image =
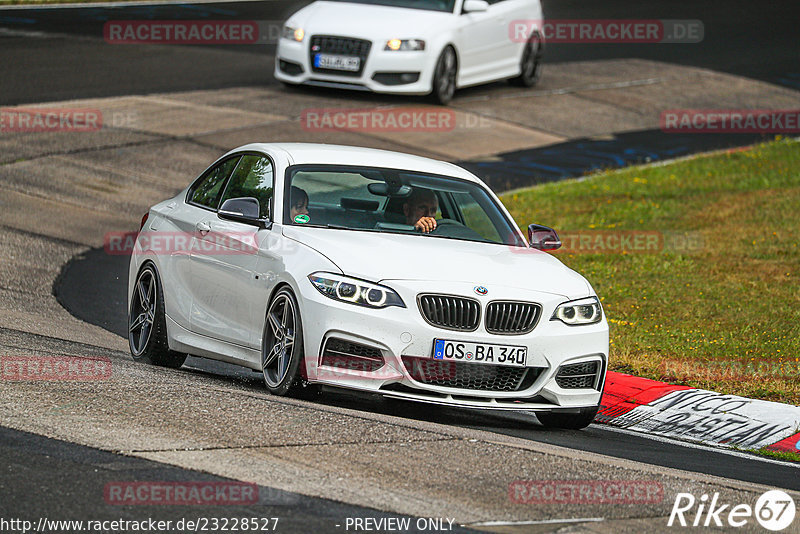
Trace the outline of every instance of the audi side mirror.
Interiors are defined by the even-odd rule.
[[[464,13],[484,12],[489,9],[489,5],[487,1],[483,0],[465,0],[462,11]]]

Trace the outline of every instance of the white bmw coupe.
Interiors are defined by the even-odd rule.
[[[416,95],[431,94],[439,103],[446,104],[451,100],[456,89],[510,78],[521,86],[532,87],[539,78],[543,47],[541,29],[542,11],[538,0],[319,0],[297,11],[287,20],[278,43],[275,61],[275,78],[287,84],[305,84],[388,93]]]
[[[592,422],[601,399],[609,350],[608,326],[599,300],[588,282],[545,251],[561,246],[554,230],[530,224],[527,240],[496,196],[475,175],[450,163],[382,150],[318,144],[249,144],[225,154],[175,197],[154,205],[143,218],[129,267],[129,345],[135,360],[179,368],[188,354],[232,363],[262,372],[268,390],[277,395],[296,394],[319,384],[361,390],[391,397],[460,407],[533,411],[546,426],[581,428]]]

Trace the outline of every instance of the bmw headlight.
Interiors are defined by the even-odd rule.
[[[302,42],[304,37],[304,30],[301,28],[297,28],[287,25],[283,26],[282,36],[283,38],[299,42]]]
[[[309,279],[316,289],[329,298],[371,308],[383,308],[391,306],[406,307],[399,295],[393,290],[387,287],[357,279],[330,273],[318,272],[308,275]]]
[[[602,309],[599,300],[595,297],[592,297],[559,304],[550,320],[559,320],[568,325],[580,325],[593,324],[599,322],[602,318]]]
[[[405,40],[397,39],[390,39],[386,44],[384,50],[387,51],[421,51],[425,49],[425,41],[418,39],[409,39]]]

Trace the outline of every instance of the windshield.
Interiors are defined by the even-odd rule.
[[[402,234],[519,246],[525,246],[515,226],[505,216],[484,188],[472,182],[455,178],[388,169],[315,165],[290,166],[287,173],[284,214],[284,223],[291,225]]]
[[[455,3],[455,0],[331,0],[353,3],[376,5],[397,7],[447,12],[453,12]]]

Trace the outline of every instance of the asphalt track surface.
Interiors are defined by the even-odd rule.
[[[119,505],[105,501],[105,485],[132,480],[177,483],[222,483],[235,481],[142,459],[123,456],[71,443],[0,427],[0,457],[4,458],[0,470],[0,517],[24,519],[36,523],[39,518],[103,521],[127,520],[136,522],[147,518],[157,521],[171,521],[175,524],[182,519],[196,521],[200,518],[259,518],[259,525],[273,525],[272,518],[278,518],[276,531],[281,532],[300,533],[342,530],[347,518],[359,517],[382,518],[400,518],[407,517],[323,499],[317,499],[262,486],[257,489],[258,502],[252,504],[212,506]],[[452,532],[475,532],[455,525]],[[412,517],[409,532],[419,532]]]
[[[245,3],[74,9],[0,10],[0,27],[12,30],[0,36],[0,104],[7,105],[79,98],[272,84],[272,46],[206,47],[151,47],[145,56],[136,47],[114,46],[102,42],[102,24],[109,19],[231,19],[282,20],[302,3],[278,1]],[[545,1],[545,15],[552,19],[627,18],[699,19],[704,22],[706,39],[690,48],[679,45],[551,45],[547,51],[547,62],[636,57],[709,68],[796,88],[800,87],[799,2],[779,1],[760,4],[748,1],[698,3],[688,1],[632,4],[624,1],[601,2]],[[99,507],[84,498],[86,494],[102,492],[102,484],[113,479],[178,480],[220,480],[214,477],[154,462],[131,458],[0,427],[0,455],[3,459],[1,516],[40,515],[43,510],[67,511],[71,517],[142,519],[142,508]],[[799,468],[618,432],[594,425],[583,431],[545,431],[523,416],[452,410],[432,410],[412,404],[383,403],[373,397],[329,392],[316,402],[471,428],[668,467],[800,491]],[[761,136],[665,136],[656,130],[618,135],[612,140],[579,140],[548,147],[503,154],[497,162],[461,163],[491,182],[494,171],[502,168],[509,180],[494,187],[506,188],[529,185],[529,171],[535,167],[542,181],[574,176],[592,169],[667,158],[704,150],[756,142]],[[125,336],[124,282],[127,276],[127,258],[92,250],[67,264],[53,289],[60,302],[78,318]],[[380,512],[266,488],[262,490],[276,500],[252,508],[215,512],[224,516],[280,513],[287,531],[331,530],[331,522],[347,516],[388,516]],[[255,374],[226,365],[193,358],[188,363],[189,369],[256,388],[264,388]],[[152,517],[177,518],[194,511],[165,507],[147,512]],[[492,86],[461,91],[459,98],[491,94]],[[21,32],[44,32],[48,34],[35,40],[20,38]],[[363,94],[363,101],[394,102],[391,98]],[[71,488],[61,488],[68,473]]]
[[[104,7],[0,10],[0,27],[16,31],[67,35],[35,42],[0,33],[0,104],[7,105],[68,99],[272,84],[274,45],[184,46],[149,46],[145,55],[137,45],[111,45],[103,42],[103,25],[110,20],[195,20],[200,19],[282,21],[306,2],[277,0],[257,2],[193,4],[174,4],[159,6]],[[544,65],[557,62],[619,58],[641,58],[712,69],[796,88],[800,87],[800,28],[800,4],[794,0],[703,2],[689,0],[653,2],[560,0],[544,0],[543,5],[545,17],[551,19],[682,19],[701,20],[704,26],[704,40],[695,44],[554,44],[547,47]],[[456,97],[485,94],[487,87],[460,91]]]

